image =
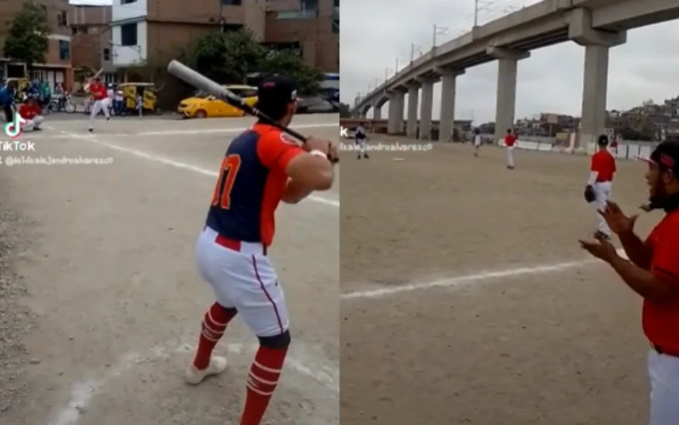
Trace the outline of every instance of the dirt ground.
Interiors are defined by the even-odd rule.
[[[218,166],[230,139],[252,123],[251,119],[184,121],[154,119],[98,121],[94,135],[87,134],[85,120],[47,120],[44,132],[23,135],[22,140],[35,142],[36,152],[23,152],[24,156],[112,158],[111,165],[6,165],[10,156],[20,156],[15,152],[2,152],[0,250],[3,254],[0,283],[0,425],[155,425],[159,424],[210,425],[237,424],[243,398],[247,373],[257,341],[237,319],[215,351],[229,355],[230,370],[196,388],[183,384],[183,371],[191,360],[205,309],[215,300],[208,286],[200,280],[194,264],[194,243],[203,225]],[[277,235],[271,255],[285,289],[290,311],[293,342],[282,379],[267,417],[270,424],[337,425],[339,421],[339,305],[339,184],[331,190],[295,206],[281,206],[278,217]],[[337,115],[298,117],[297,128],[305,133],[334,138],[338,137]]]
[[[341,416],[343,425],[488,424],[520,425],[635,424],[646,421],[648,392],[645,371],[646,344],[640,328],[640,301],[605,265],[592,260],[578,247],[577,238],[589,236],[595,228],[594,214],[581,197],[588,174],[588,158],[567,155],[521,151],[515,153],[517,169],[506,170],[503,150],[487,146],[476,160],[470,145],[434,144],[430,152],[373,152],[370,159],[357,161],[351,152],[343,157],[341,228]],[[622,161],[612,194],[624,209],[631,212],[646,199],[644,164]],[[645,236],[660,215],[647,213],[638,222],[639,231]],[[441,286],[426,285],[436,280]]]

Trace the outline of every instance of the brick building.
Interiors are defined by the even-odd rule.
[[[69,20],[72,36],[72,63],[76,73],[97,70],[103,68],[102,77],[106,82],[112,82],[117,80],[116,70],[113,64],[111,43],[112,37],[111,26],[112,10],[111,6],[97,6],[78,5],[70,7]]]
[[[51,28],[48,51],[45,55],[44,63],[33,64],[33,78],[39,78],[49,82],[52,87],[57,83],[63,84],[69,90],[73,83],[73,69],[71,63],[71,32],[68,21],[69,0],[34,0],[40,4],[47,13],[49,24]],[[0,0],[0,53],[0,77],[4,78],[28,76],[24,63],[16,63],[5,57],[3,48],[6,36],[14,16],[22,9],[24,0]]]
[[[113,0],[112,19],[112,62],[115,67],[129,67],[145,63],[162,65],[175,56],[178,49],[184,46],[192,39],[215,31],[245,28],[249,29],[257,40],[273,47],[298,49],[306,63],[328,72],[339,72],[339,0],[220,0],[129,0]]]

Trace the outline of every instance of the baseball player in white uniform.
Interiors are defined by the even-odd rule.
[[[355,145],[359,148],[359,152],[357,158],[360,160],[362,156],[363,158],[368,159],[369,157],[366,151],[366,143],[368,139],[366,130],[362,123],[357,127],[354,135],[355,139]]]
[[[478,128],[474,130],[474,132],[473,141],[475,149],[474,154],[475,158],[479,156],[479,151],[482,144],[482,139],[480,134],[480,130]]]

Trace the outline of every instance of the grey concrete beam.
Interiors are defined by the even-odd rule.
[[[415,78],[415,80],[419,83],[423,85],[436,83],[440,81],[440,76],[438,75],[432,75],[428,76],[420,76]]]
[[[531,53],[526,51],[522,51],[494,46],[488,46],[486,53],[496,59],[505,60],[522,60],[530,57]]]
[[[456,77],[457,76],[464,75],[466,71],[462,69],[455,69],[437,66],[434,67],[434,72],[441,76],[442,77],[448,76],[452,76]]]
[[[624,44],[627,40],[627,31],[617,32],[602,31],[592,28],[592,14],[590,10],[585,8],[578,8],[569,12],[568,20],[569,22],[569,38],[578,44],[585,46],[590,46],[594,45],[612,47]]]

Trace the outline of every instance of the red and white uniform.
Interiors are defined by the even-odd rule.
[[[515,147],[517,141],[516,136],[512,133],[508,133],[505,137],[504,142],[506,147],[507,159],[507,168],[514,168],[515,164],[514,165],[513,151]]]
[[[108,98],[107,89],[105,85],[99,82],[94,82],[89,87],[89,91],[92,97],[93,101],[91,109],[90,121],[89,128],[91,132],[93,128],[93,123],[95,118],[99,113],[103,111],[107,119],[110,119],[108,108]]]
[[[23,103],[19,108],[19,115],[27,121],[22,128],[27,131],[33,130],[39,128],[44,119],[42,115],[42,110],[37,104],[31,105],[27,103]]]
[[[596,200],[591,204],[595,210],[598,226],[598,230],[603,233],[610,236],[611,232],[606,222],[598,212],[599,209],[604,209],[608,200],[611,196],[613,178],[617,170],[615,158],[606,148],[602,148],[591,157],[590,176],[588,184],[592,186],[596,195]]]

